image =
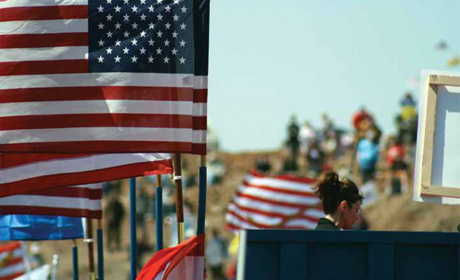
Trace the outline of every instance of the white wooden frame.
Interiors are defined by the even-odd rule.
[[[460,198],[460,188],[456,188],[432,185],[431,183],[432,179],[432,169],[434,145],[437,97],[438,86],[451,86],[460,87],[460,77],[431,74],[428,79],[428,87],[426,103],[426,122],[423,145],[422,149],[423,153],[422,157],[421,180],[421,186],[420,195],[425,196]]]

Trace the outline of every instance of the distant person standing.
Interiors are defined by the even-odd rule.
[[[308,152],[308,148],[311,142],[315,141],[316,137],[316,132],[309,121],[305,121],[305,122],[301,127],[299,133],[300,146],[300,150],[303,155],[306,155]]]
[[[107,246],[109,251],[111,251],[115,248],[117,251],[121,249],[121,225],[124,218],[125,212],[124,207],[120,200],[119,201],[119,196],[116,192],[112,192],[110,196],[109,202],[104,211],[106,217],[107,227]]]
[[[297,123],[297,119],[295,115],[293,115],[288,126],[288,138],[287,143],[286,143],[289,149],[290,149],[291,159],[292,160],[296,162],[298,157],[300,145],[298,135],[299,137],[299,127]]]
[[[377,143],[371,139],[367,138],[363,138],[359,140],[357,147],[357,157],[359,169],[361,174],[362,184],[374,179],[375,175],[376,165],[379,158],[379,148]]]
[[[401,110],[401,117],[405,131],[405,137],[403,138],[404,142],[412,145],[416,143],[417,132],[418,112],[417,114],[416,104],[410,92],[408,92],[400,102]]]

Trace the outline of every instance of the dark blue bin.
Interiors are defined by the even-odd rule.
[[[276,279],[366,279],[460,279],[460,233],[414,232],[343,231],[271,230],[241,230],[240,235],[240,248],[238,262],[238,279],[261,279],[265,280]]]

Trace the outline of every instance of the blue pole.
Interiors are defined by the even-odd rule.
[[[162,192],[161,179],[161,175],[157,175],[156,199],[156,250],[158,251],[162,249],[163,249],[163,223],[162,202]]]
[[[76,240],[73,240],[74,244],[73,249],[72,247],[73,265],[73,280],[79,280],[78,262],[78,249],[77,245]]]
[[[98,219],[99,226],[97,227],[99,227],[97,231],[97,240],[98,260],[98,280],[103,280],[104,278],[104,264],[103,245],[103,231],[101,225],[100,226],[101,221],[99,220]]]
[[[130,241],[130,245],[131,251],[130,249],[131,257],[131,280],[135,280],[137,276],[137,246],[136,223],[136,183],[135,178],[130,178],[130,228],[131,232]]]
[[[202,158],[202,166],[200,166],[199,171],[199,194],[198,209],[197,230],[197,235],[204,233],[205,227],[206,202],[207,179],[207,170],[205,164],[205,160],[203,156]]]

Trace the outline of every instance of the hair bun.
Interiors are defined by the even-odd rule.
[[[315,184],[316,192],[318,196],[318,197],[323,198],[326,196],[337,194],[340,190],[340,183],[338,174],[335,172],[332,171],[325,173],[320,176]]]

